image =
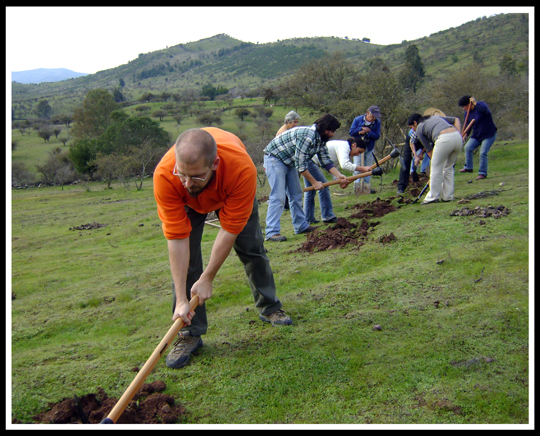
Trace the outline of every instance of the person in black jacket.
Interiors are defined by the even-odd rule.
[[[467,124],[472,123],[472,129],[467,130],[469,126],[464,125],[464,140],[469,133],[471,135],[464,148],[465,154],[465,163],[464,168],[460,169],[460,173],[473,172],[473,154],[474,150],[480,147],[479,168],[477,180],[485,179],[487,177],[488,163],[488,152],[495,141],[497,136],[497,128],[494,123],[491,112],[487,104],[482,101],[477,101],[469,95],[465,95],[459,99],[458,105],[463,109],[465,119],[468,116]]]

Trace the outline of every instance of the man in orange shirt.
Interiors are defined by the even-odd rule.
[[[292,320],[281,309],[282,305],[277,297],[273,275],[264,246],[264,239],[260,225],[256,197],[256,168],[240,139],[231,133],[216,128],[188,129],[179,136],[175,144],[164,156],[154,171],[154,193],[164,234],[167,241],[173,284],[173,321],[180,317],[185,324],[173,349],[167,357],[166,364],[172,368],[181,368],[187,364],[191,354],[203,345],[201,336],[207,332],[207,319],[204,301],[212,297],[213,280],[233,247],[244,266],[260,319],[275,325],[292,325]],[[201,246],[201,241],[206,215],[214,210],[218,216],[221,226],[213,246],[208,265],[203,269]],[[199,299],[199,305],[193,313],[189,309],[189,300],[196,294]]]

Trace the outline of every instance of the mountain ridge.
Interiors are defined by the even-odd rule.
[[[35,69],[12,72],[12,82],[16,82],[24,84],[37,84],[45,82],[56,82],[88,75],[88,73],[84,73],[76,72],[72,70],[64,68],[39,68]]]

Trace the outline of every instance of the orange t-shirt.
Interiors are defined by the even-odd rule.
[[[167,151],[154,171],[154,194],[157,204],[158,213],[166,239],[183,239],[188,237],[191,231],[191,224],[184,208],[185,204],[200,213],[208,213],[220,209],[219,215],[221,227],[231,233],[238,234],[242,231],[251,214],[256,193],[256,168],[243,143],[233,134],[217,128],[203,128],[213,136],[217,144],[217,152],[220,159],[218,167],[213,178],[204,190],[195,198],[190,197],[179,178],[172,173],[176,161],[174,145]]]

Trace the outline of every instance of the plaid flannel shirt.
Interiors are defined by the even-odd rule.
[[[410,144],[415,144],[419,141],[417,137],[416,132],[412,129],[410,129],[409,134],[410,140]]]
[[[273,139],[263,150],[265,154],[271,155],[281,160],[285,165],[292,166],[296,166],[297,170],[301,173],[307,170],[309,161],[316,155],[324,168],[328,170],[334,166],[327,149],[326,144],[316,129],[315,124],[310,127],[305,126],[289,129]]]

